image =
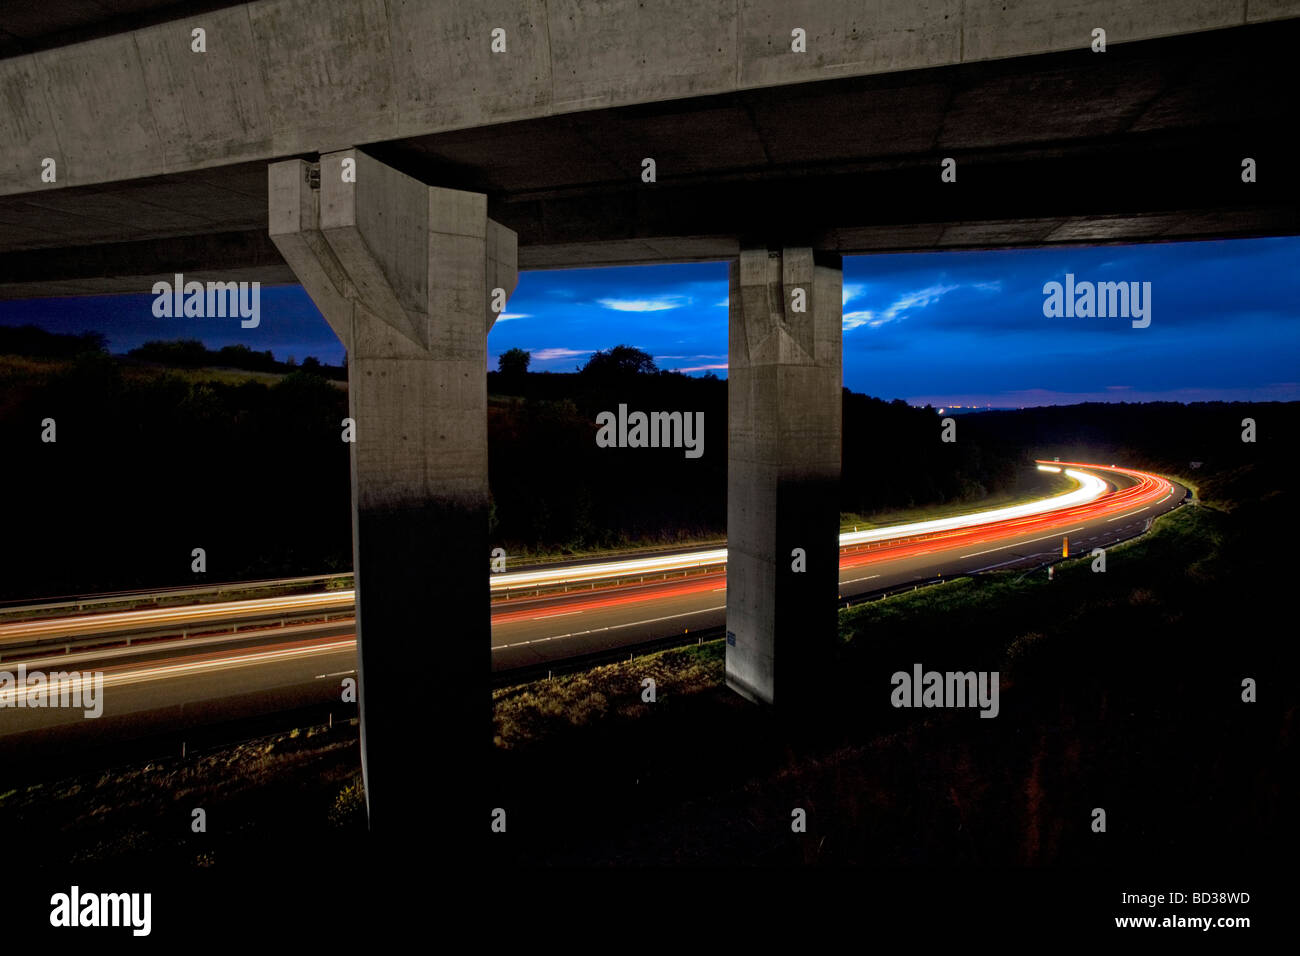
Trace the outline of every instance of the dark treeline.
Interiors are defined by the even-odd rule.
[[[0,598],[13,599],[349,570],[351,563],[348,451],[340,436],[340,422],[347,414],[347,391],[314,374],[298,371],[269,386],[254,382],[234,385],[203,381],[173,373],[141,374],[104,353],[87,352],[52,372],[25,377],[11,371],[0,385],[0,439],[6,452],[0,480],[5,506],[5,541],[0,553]],[[195,575],[190,568],[193,548],[206,549],[208,573]],[[56,442],[42,442],[46,418],[54,421]]]
[[[1119,464],[1182,475],[1200,484],[1203,497],[1213,498],[1221,485],[1234,503],[1279,491],[1281,477],[1293,475],[1300,460],[1296,445],[1300,435],[1300,402],[1204,402],[1188,403],[1160,402],[1156,403],[1090,403],[971,414],[958,419],[959,434],[977,444],[1024,448],[1032,456]],[[1244,419],[1254,420],[1254,442],[1243,441]]]
[[[150,341],[126,353],[132,359],[177,368],[223,367],[243,370],[276,373],[287,373],[297,370],[309,371],[326,378],[346,381],[347,373],[346,365],[334,366],[323,364],[315,356],[307,356],[299,366],[292,358],[284,362],[277,361],[270,350],[254,351],[244,344],[229,345],[215,350],[209,349],[199,340]]]
[[[654,371],[605,374],[546,373],[517,376],[489,373],[489,438],[490,480],[493,497],[493,534],[510,552],[605,548],[725,534],[726,430],[726,382]],[[683,448],[601,448],[596,445],[596,416],[605,410],[617,414],[621,403],[631,411],[704,413],[703,456],[688,459]]]
[[[346,365],[333,366],[322,363],[315,356],[307,356],[299,366],[294,359],[278,361],[270,350],[256,351],[243,344],[230,345],[211,350],[197,339],[149,341],[127,353],[128,360],[182,369],[216,367],[284,374],[300,369],[310,371],[329,379],[346,380]],[[107,353],[107,339],[101,332],[85,332],[78,334],[53,333],[31,324],[17,327],[0,326],[0,354],[47,359],[71,358],[84,353]]]
[[[85,332],[78,334],[52,333],[31,324],[22,326],[0,326],[0,354],[40,358],[68,358],[86,352],[106,352],[106,337],[100,332]]]
[[[494,497],[494,532],[508,548],[536,550],[611,548],[637,542],[726,535],[727,382],[711,375],[699,378],[657,370],[649,355],[623,345],[594,355],[580,372],[528,374],[526,354],[502,356],[501,371],[489,374],[489,392],[500,397],[490,408],[491,483]],[[1015,492],[1036,482],[1037,475],[1027,458],[1012,443],[942,443],[940,419],[935,410],[880,400],[845,390],[841,510],[864,515],[901,508],[980,499],[991,493]],[[619,449],[596,446],[596,418],[602,411],[617,413],[621,403],[631,411],[704,412],[705,455],[688,460],[681,449]]]
[[[1038,474],[1030,459],[1016,442],[1000,437],[974,441],[964,432],[965,418],[956,418],[957,441],[942,442],[942,418],[933,407],[912,407],[900,399],[888,402],[844,389],[844,403],[841,510],[868,516],[874,512],[954,502],[976,502],[989,494],[1016,493],[1038,486]]]
[[[272,384],[208,381],[195,371],[172,371],[106,355],[98,337],[42,337],[17,329],[23,355],[64,356],[62,363],[34,371],[21,363],[0,364],[0,438],[6,451],[3,483],[6,533],[0,593],[16,598],[347,570],[351,562],[348,450],[340,435],[348,404],[346,390],[301,367]],[[618,349],[596,355],[582,372],[529,374],[525,358],[488,375],[492,543],[511,553],[596,549],[725,535],[726,520],[727,383],[656,370],[645,353]],[[1186,472],[1187,459],[1206,460],[1206,472],[1257,456],[1285,430],[1295,434],[1296,405],[1094,405],[959,416],[956,443],[943,443],[938,412],[844,391],[843,511],[864,514],[951,502],[976,503],[985,495],[1017,492],[1034,480],[1031,455],[1103,459]],[[596,417],[623,404],[630,411],[704,413],[703,456],[687,459],[684,448],[599,448]],[[1242,409],[1256,413],[1263,445],[1240,443]],[[189,567],[196,546],[207,551],[208,573],[197,577]],[[42,421],[54,418],[57,442],[42,442]]]

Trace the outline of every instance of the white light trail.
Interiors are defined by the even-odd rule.
[[[106,633],[151,627],[188,626],[246,618],[315,610],[345,610],[355,603],[355,590],[344,589],[328,592],[165,608],[157,608],[16,622],[0,626],[0,642]],[[1075,490],[1024,504],[944,518],[840,534],[841,547],[977,527],[1001,521],[1038,515],[1090,503],[1106,493],[1107,483],[1097,476],[1073,468],[1039,465],[1043,471],[1061,471],[1079,484]],[[722,566],[728,561],[726,547],[662,556],[619,560],[490,575],[491,591],[550,586]]]

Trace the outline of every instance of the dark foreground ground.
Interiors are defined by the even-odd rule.
[[[1216,480],[1215,498],[1165,517],[1146,538],[1110,550],[1104,575],[1084,559],[1061,566],[1050,583],[1044,573],[986,575],[842,611],[840,657],[820,707],[796,719],[746,703],[723,686],[723,647],[717,641],[496,692],[496,738],[477,781],[507,816],[506,833],[485,835],[464,879],[541,894],[571,882],[533,871],[555,866],[644,867],[845,867],[887,886],[943,887],[966,871],[991,904],[1030,917],[1012,897],[1061,878],[1071,885],[1050,911],[1078,909],[1093,922],[1133,912],[1118,905],[1120,891],[1145,892],[1156,878],[1166,890],[1253,890],[1257,903],[1214,915],[1250,914],[1277,897],[1271,881],[1293,863],[1297,842],[1296,663],[1291,559],[1296,526],[1287,496],[1260,492],[1256,476],[1245,473]],[[23,890],[34,893],[51,880],[137,877],[144,886],[185,886],[187,912],[270,880],[291,899],[414,885],[398,874],[436,864],[437,850],[485,821],[410,820],[410,840],[392,856],[374,857],[365,835],[356,726],[342,722],[205,752],[63,779],[24,779],[21,768],[7,767],[0,793],[0,825],[8,854],[36,877]],[[891,675],[916,663],[937,670],[998,670],[1000,715],[980,720],[976,711],[898,710],[890,707]],[[412,759],[426,764],[431,794],[456,783],[440,778],[436,742],[413,735]],[[191,832],[195,807],[208,811],[207,832]],[[1243,680],[1257,681],[1257,702],[1243,702]],[[646,676],[656,680],[656,702],[641,699]],[[1106,832],[1093,830],[1096,808],[1106,810]],[[796,809],[806,815],[806,832],[791,830]],[[1233,483],[1253,493],[1234,500]]]

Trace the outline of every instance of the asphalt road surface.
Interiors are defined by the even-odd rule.
[[[109,741],[339,701],[341,681],[355,675],[356,658],[350,594],[332,593],[211,605],[73,616],[0,626],[0,653],[14,640],[143,634],[143,643],[90,648],[63,647],[17,659],[0,656],[0,671],[78,672],[84,676],[60,681],[56,686],[84,706],[14,707],[14,688],[0,685],[0,741],[12,747],[58,746],[67,739]],[[542,665],[720,627],[726,618],[725,552],[712,549],[516,573],[493,581],[492,656],[494,672]],[[847,601],[913,582],[1001,568],[1030,567],[1060,556],[1067,536],[1072,557],[1141,533],[1150,519],[1180,505],[1186,490],[1162,478],[1128,470],[1088,465],[1075,469],[1081,488],[1032,508],[1027,506],[842,536],[840,596]],[[101,718],[87,719],[97,685],[87,674],[103,673]],[[147,639],[181,625],[192,635],[184,639]],[[219,633],[224,621],[252,627],[244,633]]]

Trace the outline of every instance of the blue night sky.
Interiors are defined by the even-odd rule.
[[[917,404],[1019,406],[1095,401],[1194,400],[1298,400],[1300,390],[1300,236],[1257,240],[850,257],[844,260],[844,384],[856,391]],[[708,263],[525,273],[487,342],[493,368],[499,353],[516,346],[532,352],[532,370],[571,371],[594,351],[625,342],[651,352],[660,368],[725,376],[727,363],[727,264]],[[0,324],[34,323],[53,331],[103,330],[113,352],[124,352],[150,339],[200,338],[211,347],[240,343],[284,357],[314,355],[332,364],[341,361],[342,347],[299,287],[263,288],[260,327],[244,330],[237,319],[154,318],[151,294],[0,302]],[[1081,280],[1152,283],[1151,327],[1137,330],[1124,318],[1045,318],[1043,283],[1063,280],[1068,271]]]

